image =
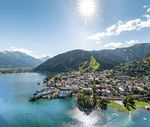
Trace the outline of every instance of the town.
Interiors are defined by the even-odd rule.
[[[95,94],[96,98],[100,98],[111,101],[122,101],[126,97],[130,97],[135,100],[143,101],[147,104],[143,105],[148,108],[149,108],[149,104],[144,101],[148,101],[150,98],[150,92],[149,94],[150,88],[150,76],[144,76],[139,78],[135,77],[125,76],[127,75],[122,75],[119,73],[115,72],[112,70],[104,70],[106,71],[88,72],[83,73],[77,72],[73,72],[61,73],[57,74],[54,76],[51,75],[44,79],[45,86],[47,87],[42,90],[38,91],[28,100],[30,101],[34,101],[40,98],[52,99],[57,98],[62,98],[71,97],[72,95],[76,95],[81,91],[86,91],[90,97],[93,96],[93,86],[95,87],[95,91],[94,96]]]

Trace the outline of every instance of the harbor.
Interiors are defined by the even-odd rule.
[[[72,92],[71,89],[63,87],[59,88],[59,89],[52,87],[48,87],[40,90],[38,90],[34,93],[32,97],[29,97],[29,102],[32,102],[42,98],[45,99],[49,99],[62,98],[71,97],[72,96]]]
[[[1,109],[0,107],[1,117],[0,116],[1,121],[0,126],[3,127],[53,127],[60,126],[58,127],[69,126],[76,126],[74,125],[81,126],[90,126],[88,125],[95,126],[95,123],[96,124],[103,127],[104,126],[113,127],[115,124],[115,127],[126,127],[127,122],[129,127],[149,127],[150,121],[150,113],[149,111],[142,108],[135,110],[135,111],[132,115],[132,119],[130,119],[128,113],[124,112],[120,112],[120,111],[113,108],[107,108],[109,109],[103,111],[99,110],[100,111],[94,111],[90,114],[88,116],[78,109],[77,105],[75,105],[75,101],[76,101],[74,97],[70,97],[66,99],[53,99],[49,101],[49,100],[45,99],[41,99],[37,101],[28,103],[28,97],[36,93],[36,90],[41,90],[47,87],[42,88],[42,82],[41,85],[36,85],[38,81],[41,82],[45,77],[44,75],[36,73],[26,73],[24,74],[14,74],[0,75],[0,78],[2,83],[0,91],[1,97],[2,95],[1,102]],[[132,123],[134,123],[134,126],[133,125]]]

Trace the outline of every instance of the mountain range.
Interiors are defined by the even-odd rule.
[[[40,65],[33,70],[37,71],[41,71],[58,72],[65,72],[70,71],[77,70],[93,57],[95,58],[98,63],[100,63],[100,69],[111,69],[121,64],[131,63],[136,61],[141,60],[145,57],[150,54],[150,43],[144,43],[142,44],[136,44],[130,47],[120,48],[119,48],[112,50],[107,49],[109,50],[92,51],[77,50],[73,50],[62,54],[60,54],[49,59],[45,62]]]
[[[55,56],[51,58],[46,57],[39,59],[33,57],[24,53],[18,51],[12,52],[13,51],[8,51],[0,52],[0,68],[22,68],[20,67],[36,68],[33,70],[38,71],[59,72],[65,72],[70,71],[79,70],[79,68],[84,66],[90,61],[91,57],[94,57],[99,64],[100,62],[100,69],[102,70],[107,69],[111,69],[119,65],[124,64],[128,64],[133,63],[133,62],[142,60],[148,55],[150,55],[150,43],[144,43],[142,44],[136,44],[130,47],[123,48],[119,48],[112,50],[107,49],[103,50],[95,51],[88,51],[77,49],[79,50],[74,50],[64,53]]]
[[[141,60],[133,62],[133,63],[122,65],[115,67],[113,71],[121,73],[127,75],[136,77],[136,76],[140,77],[144,75],[145,76],[149,76],[150,74],[150,55],[147,56]]]
[[[19,68],[24,67],[33,68],[41,64],[42,62],[42,61],[31,56],[21,52],[17,51],[14,52],[10,51],[3,51],[5,52],[0,52],[0,68]]]

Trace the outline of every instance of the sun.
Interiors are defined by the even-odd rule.
[[[78,4],[76,5],[78,5],[78,9],[80,16],[81,16],[85,18],[91,18],[95,16],[96,14],[96,9],[97,9],[96,5],[96,1],[94,0],[78,0]]]

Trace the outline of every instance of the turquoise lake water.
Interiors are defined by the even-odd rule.
[[[150,127],[150,112],[144,109],[139,109],[130,115],[126,113],[120,112],[114,109],[109,109],[105,111],[94,111],[88,116],[83,113],[84,112],[79,111],[73,98],[64,100],[63,99],[49,100],[40,100],[36,102],[32,103],[28,103],[28,98],[37,90],[44,86],[38,86],[36,82],[41,82],[45,76],[44,74],[34,73],[25,73],[23,74],[0,74],[0,127]]]

